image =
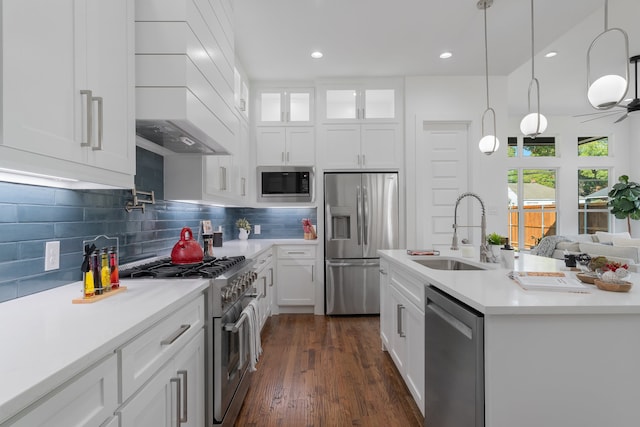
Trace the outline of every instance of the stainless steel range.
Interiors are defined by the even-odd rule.
[[[247,392],[250,378],[249,363],[249,330],[245,323],[246,316],[242,315],[243,310],[256,295],[253,284],[257,276],[253,269],[254,261],[240,256],[205,259],[202,263],[186,265],[172,264],[170,258],[160,258],[122,265],[120,271],[120,278],[146,278],[181,279],[210,278],[210,286],[206,293],[205,351],[206,365],[206,389],[205,393],[207,426],[233,426]]]

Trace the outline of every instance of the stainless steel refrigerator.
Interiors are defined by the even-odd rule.
[[[380,309],[379,266],[378,249],[394,249],[398,247],[398,173],[325,173],[324,178],[325,228],[325,305],[326,313],[336,315],[359,314],[377,314]]]

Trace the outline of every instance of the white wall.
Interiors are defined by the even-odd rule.
[[[477,193],[484,201],[487,211],[487,230],[506,234],[507,228],[506,197],[507,192],[505,163],[508,122],[507,109],[507,77],[490,77],[490,97],[491,107],[496,111],[497,135],[501,144],[499,151],[490,156],[480,153],[477,144],[481,137],[481,119],[486,106],[485,76],[450,77],[446,76],[419,76],[405,78],[405,112],[406,158],[407,246],[412,247],[416,244],[415,237],[417,224],[427,212],[416,213],[415,195],[416,191],[416,169],[424,159],[415,159],[416,137],[416,129],[422,129],[422,124],[416,121],[455,122],[469,122],[469,182],[467,190]],[[485,126],[492,129],[491,116],[487,115]],[[480,215],[477,206],[473,206],[472,215]],[[453,209],[451,215],[453,225]]]

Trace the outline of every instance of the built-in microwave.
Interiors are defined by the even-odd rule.
[[[263,166],[257,168],[257,178],[258,202],[292,202],[301,203],[314,201],[314,167],[292,166]]]

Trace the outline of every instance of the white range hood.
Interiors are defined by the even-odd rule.
[[[214,28],[207,22],[219,22],[216,12],[225,16],[224,10],[214,10],[201,3],[202,10],[198,10],[194,2],[182,0],[171,2],[145,0],[146,7],[136,7],[136,132],[138,136],[161,146],[174,153],[233,154],[239,130],[239,121],[234,111],[233,74],[233,41],[220,27]]]

